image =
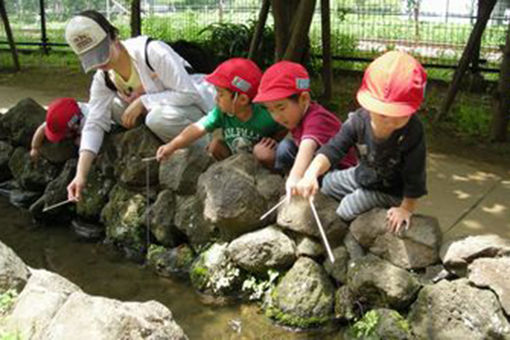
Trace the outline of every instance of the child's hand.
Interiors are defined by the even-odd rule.
[[[170,146],[169,144],[166,144],[159,147],[156,154],[156,158],[158,162],[164,160],[166,160],[170,158],[174,152],[174,151]]]
[[[271,138],[267,137],[263,137],[258,143],[254,145],[253,150],[253,154],[258,161],[263,165],[268,168],[273,168],[276,155],[277,142]]]
[[[317,178],[312,176],[304,176],[299,182],[297,186],[297,194],[302,196],[305,198],[313,197],[318,192],[319,188],[319,186]]]
[[[288,175],[290,176],[288,177],[285,185],[286,191],[286,196],[288,201],[290,202],[290,198],[294,195],[296,195],[298,194],[298,190],[297,190],[300,179],[299,177],[292,176]]]
[[[388,223],[387,227],[390,232],[397,233],[401,232],[404,227],[406,231],[410,226],[410,219],[413,214],[404,208],[400,207],[391,207],[387,212],[387,223]]]
[[[40,156],[40,150],[37,148],[31,148],[30,152],[30,156],[33,162],[37,162]]]

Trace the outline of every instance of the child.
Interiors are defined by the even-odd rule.
[[[354,145],[361,163],[356,168],[328,173],[324,178],[322,184],[322,192],[342,201],[336,212],[343,220],[350,221],[360,214],[376,207],[387,207],[388,229],[393,232],[398,232],[404,227],[409,228],[410,218],[416,207],[417,199],[427,193],[425,165],[426,151],[423,127],[420,121],[414,114],[422,103],[427,77],[425,70],[414,58],[403,52],[391,51],[373,61],[366,70],[361,87],[356,96],[362,108],[350,114],[341,131],[327,144],[321,148],[298,185],[298,193],[305,197],[314,195],[318,189],[317,177],[324,173]]]
[[[294,140],[286,139],[277,146],[276,159],[274,166],[277,171],[284,172],[290,171],[286,184],[286,190],[288,196],[296,193],[297,185],[311,161],[316,150],[334,136],[340,128],[341,123],[336,116],[317,103],[311,100],[309,75],[302,65],[287,61],[281,61],[268,68],[262,78],[258,93],[254,101],[263,103],[268,109],[275,120],[290,131]],[[347,168],[356,164],[356,158],[352,152],[337,163],[340,168]]]
[[[176,150],[186,147],[206,134],[220,128],[223,128],[223,140],[215,139],[208,145],[208,150],[218,161],[243,149],[254,153],[255,157],[264,165],[270,167],[274,161],[275,150],[277,142],[271,138],[283,130],[271,117],[262,105],[255,105],[251,102],[257,91],[262,73],[257,65],[250,60],[242,58],[234,58],[226,61],[217,67],[215,71],[206,77],[207,81],[215,86],[217,93],[216,98],[216,107],[206,116],[197,122],[190,125],[169,143],[160,147],[157,152],[157,160],[168,159]]]
[[[74,98],[58,98],[50,103],[47,110],[46,121],[41,124],[34,133],[31,144],[30,154],[33,160],[37,160],[40,155],[40,148],[42,147],[45,136],[51,143],[57,143],[65,139],[72,139],[76,145],[79,145],[81,132],[84,125],[88,109],[86,103],[78,103]]]

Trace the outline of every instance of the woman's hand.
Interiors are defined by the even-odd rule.
[[[129,129],[134,127],[139,116],[145,113],[145,108],[140,98],[138,96],[138,98],[131,102],[131,104],[127,107],[122,116],[122,124],[125,128]]]

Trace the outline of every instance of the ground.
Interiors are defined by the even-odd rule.
[[[468,136],[464,133],[452,130],[448,124],[435,125],[430,123],[430,117],[436,110],[446,90],[446,85],[437,83],[429,90],[426,106],[421,114],[427,126],[427,138],[429,154],[428,163],[428,180],[429,194],[419,202],[419,213],[437,216],[446,239],[468,234],[494,233],[510,238],[510,152],[510,143],[502,144],[491,144],[481,137]],[[45,106],[54,98],[67,96],[86,101],[91,75],[86,75],[73,64],[57,66],[51,65],[44,65],[25,67],[23,71],[17,74],[0,71],[0,112],[4,112],[24,97],[32,97]],[[345,117],[345,113],[356,107],[355,93],[360,81],[360,74],[335,74],[334,101],[331,107]],[[484,101],[484,96],[471,93],[463,93],[458,101],[469,103],[464,107],[468,114],[473,111],[480,110],[480,104],[468,104],[474,99]]]

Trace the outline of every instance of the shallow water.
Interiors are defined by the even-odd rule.
[[[187,281],[158,277],[149,269],[124,259],[121,255],[102,244],[86,243],[79,240],[68,226],[48,227],[37,226],[32,222],[30,214],[26,211],[15,208],[4,198],[0,198],[0,240],[9,246],[29,265],[35,268],[44,268],[58,273],[78,285],[88,294],[99,295],[126,301],[141,301],[156,300],[167,306],[190,339],[332,339],[342,339],[337,331],[329,334],[308,332],[304,333],[295,333],[274,325],[260,313],[256,305],[240,304],[228,306],[217,306],[209,305],[196,293]],[[235,329],[240,322],[240,329]]]

